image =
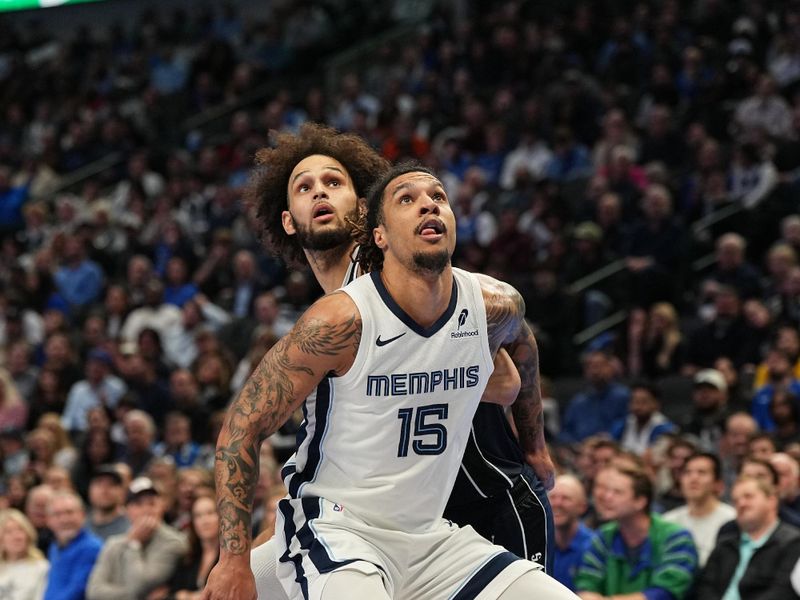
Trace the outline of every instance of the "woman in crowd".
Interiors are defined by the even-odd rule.
[[[23,513],[15,509],[7,509],[0,512],[0,588],[3,598],[9,600],[40,600],[43,596],[46,584],[49,564],[36,545],[37,536],[33,526]]]
[[[189,550],[183,561],[179,566],[170,584],[171,596],[175,600],[200,600],[208,574],[217,562],[219,555],[219,541],[218,534],[219,520],[213,495],[206,493],[201,493],[193,502],[191,510],[191,520],[188,529]]]

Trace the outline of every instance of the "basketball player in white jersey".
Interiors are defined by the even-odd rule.
[[[330,293],[354,280],[361,272],[355,259],[359,249],[357,237],[364,231],[363,216],[358,213],[367,207],[364,198],[368,186],[389,170],[389,163],[379,155],[360,137],[341,133],[321,125],[309,123],[296,135],[285,133],[278,136],[275,146],[258,152],[258,161],[262,167],[248,186],[248,203],[258,207],[268,244],[273,250],[291,261],[301,263],[306,260],[325,293]],[[252,550],[251,563],[259,598],[263,600],[287,600],[276,576],[275,538]],[[520,385],[519,375],[506,351],[502,349],[495,358],[495,369],[483,394],[501,403],[512,402],[516,399]],[[533,503],[523,497],[513,523],[517,530],[535,528],[542,519],[530,518],[524,509]],[[319,196],[314,214],[326,214],[326,219],[313,219],[302,213],[304,197],[310,194]],[[521,543],[511,548],[503,536],[498,536],[498,543],[525,557]],[[530,541],[531,551],[540,551],[540,545]],[[532,537],[542,536],[540,531]]]
[[[523,393],[538,369],[535,341],[524,321],[521,296],[506,284],[451,268],[450,260],[455,244],[455,220],[441,183],[430,173],[416,167],[391,172],[373,195],[367,218],[383,263],[380,269],[312,305],[287,336],[270,350],[230,408],[217,447],[217,490],[221,524],[221,556],[207,583],[205,598],[254,598],[255,590],[249,566],[250,506],[258,470],[258,446],[263,437],[274,432],[317,385],[317,394],[305,402],[306,428],[297,453],[283,470],[290,496],[279,507],[280,573],[286,592],[293,598],[400,598],[434,600],[438,598],[576,598],[568,590],[525,561],[484,539],[468,527],[462,529],[440,518],[469,433],[470,422],[493,366],[492,357],[501,344],[512,344],[510,353],[523,379]],[[542,428],[540,411],[527,415],[536,431]]]

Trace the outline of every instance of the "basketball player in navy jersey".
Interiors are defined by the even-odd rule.
[[[493,366],[492,355],[506,343],[522,378],[521,397],[538,394],[536,345],[523,319],[524,309],[518,293],[504,283],[451,268],[449,260],[454,246],[455,221],[441,183],[427,171],[415,168],[392,172],[376,190],[368,217],[383,264],[379,270],[316,302],[286,337],[268,353],[230,409],[217,446],[218,503],[221,516],[221,558],[206,587],[206,598],[253,598],[255,590],[248,562],[251,503],[260,441],[275,430],[318,384],[317,392],[304,403],[306,420],[298,452],[283,470],[290,497],[281,502],[278,529],[281,579],[291,598],[502,598],[575,598],[570,592],[523,560],[480,537],[470,528],[461,529],[440,517],[469,435],[469,424]],[[541,404],[526,402],[517,419],[524,419],[527,447],[543,446]],[[316,211],[317,199],[304,208],[313,219],[330,220],[330,210]],[[325,169],[341,173],[340,165],[328,160]]]
[[[358,273],[354,257],[358,248],[359,197],[363,199],[367,186],[389,168],[389,164],[359,137],[340,133],[320,125],[306,124],[299,135],[280,134],[275,147],[260,151],[259,161],[263,168],[249,186],[249,201],[259,209],[269,246],[289,259],[300,263],[305,257],[326,294],[351,281]],[[526,461],[501,407],[488,403],[481,403],[473,423],[473,430],[445,516],[462,525],[470,524],[486,537],[521,556],[534,559],[551,568],[548,526],[552,528],[552,519],[544,485]],[[271,542],[253,551],[252,565],[261,598],[282,600],[280,590],[275,588],[273,548]],[[498,353],[493,374],[485,394],[500,398],[515,397],[519,387],[519,377],[505,351]],[[315,184],[326,199],[315,206],[320,219],[308,219],[294,210]],[[305,180],[296,182],[305,186],[295,191],[289,184],[298,174],[311,175],[307,166],[326,155],[340,167],[340,172],[321,169],[314,171],[310,186]]]

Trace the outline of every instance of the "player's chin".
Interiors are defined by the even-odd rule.
[[[435,273],[441,273],[450,262],[450,251],[446,248],[432,248],[427,250],[415,252],[413,256],[413,261],[415,266],[418,270]]]

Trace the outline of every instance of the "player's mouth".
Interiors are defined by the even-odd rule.
[[[442,221],[432,218],[421,223],[417,228],[416,233],[426,240],[432,242],[437,241],[443,237],[443,235],[446,231],[446,227]]]
[[[319,223],[327,223],[335,218],[335,212],[333,208],[330,204],[323,202],[316,204],[312,212],[312,221]]]

